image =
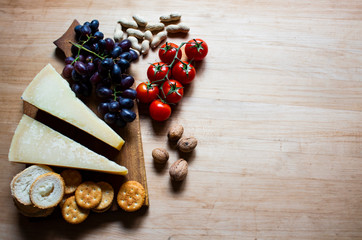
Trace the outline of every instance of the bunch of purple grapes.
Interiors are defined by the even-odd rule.
[[[138,60],[138,55],[134,50],[130,49],[132,43],[127,39],[117,42],[110,38],[104,38],[104,34],[99,31],[99,20],[93,20],[90,22],[86,22],[82,25],[79,25],[74,28],[77,42],[72,44],[72,52],[73,56],[65,59],[65,66],[62,73],[62,76],[70,80],[71,88],[79,98],[91,96],[94,87],[96,95],[103,100],[98,107],[98,112],[102,115],[105,122],[110,125],[116,125],[120,127],[126,126],[127,122],[131,122],[136,118],[136,114],[132,110],[136,96],[136,91],[130,87],[134,84],[134,78],[128,72],[131,62]]]

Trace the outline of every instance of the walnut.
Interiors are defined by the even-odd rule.
[[[182,125],[175,125],[171,127],[168,132],[168,137],[170,141],[176,141],[180,139],[184,131],[184,129]]]
[[[177,143],[177,147],[181,152],[185,152],[186,153],[191,152],[196,148],[197,144],[197,139],[194,137],[184,137],[180,139],[179,139]]]
[[[187,161],[183,159],[180,159],[178,160],[172,164],[169,170],[169,172],[170,176],[173,181],[181,181],[185,179],[187,175],[188,171],[188,165]]]
[[[154,160],[156,163],[163,164],[167,162],[169,158],[169,154],[166,149],[162,148],[154,148],[152,152],[152,156]]]

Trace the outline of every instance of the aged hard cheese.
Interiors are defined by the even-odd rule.
[[[49,64],[39,72],[23,93],[22,99],[38,108],[71,124],[87,132],[97,138],[119,150],[120,150],[125,141],[116,133],[103,121],[96,116],[83,102],[78,99],[70,88],[68,82],[62,78],[50,64]]]
[[[127,168],[123,167],[92,151],[67,137],[39,122],[25,115],[23,115],[13,137],[9,152],[9,161],[14,162],[37,164],[74,168],[104,172],[113,174],[124,175],[128,172]]]

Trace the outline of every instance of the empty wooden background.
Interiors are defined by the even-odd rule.
[[[49,1],[0,0],[0,133],[0,239],[362,239],[362,2],[329,0],[311,1],[253,1],[247,0],[199,1]],[[65,65],[57,55],[53,41],[61,35],[75,18],[82,22],[97,19],[101,21],[100,29],[110,38],[119,17],[130,17],[137,12],[151,21],[157,21],[159,16],[172,11],[182,12],[182,22],[190,26],[191,30],[188,36],[167,39],[178,43],[198,36],[209,43],[209,53],[206,59],[197,66],[197,76],[169,121],[161,124],[152,122],[146,114],[140,114],[141,126],[151,208],[134,214],[126,214],[120,211],[98,215],[92,214],[83,224],[74,226],[67,224],[57,212],[45,219],[29,219],[18,214],[11,199],[9,185],[11,178],[25,166],[18,164],[10,164],[6,158],[13,133],[22,114],[21,93],[33,78],[49,61],[60,72]],[[185,156],[189,162],[189,174],[183,184],[173,185],[168,175],[168,167],[181,156],[167,142],[166,129],[173,123],[182,123],[185,128],[185,135],[194,135],[200,142],[194,154]],[[152,52],[130,68],[138,83],[145,80],[148,64],[158,59],[156,52]],[[167,147],[171,153],[169,163],[163,168],[155,168],[150,152],[157,147]]]

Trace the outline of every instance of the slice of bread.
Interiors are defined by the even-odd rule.
[[[33,205],[24,205],[20,203],[14,198],[13,198],[15,205],[21,214],[27,217],[44,217],[48,216],[53,212],[55,208],[42,209],[38,208]]]
[[[10,185],[11,187],[11,193],[14,198],[20,203],[24,205],[32,205],[29,194],[30,188],[32,184],[38,176],[52,171],[53,170],[49,167],[44,165],[32,165],[16,175],[12,180]]]
[[[30,188],[30,198],[32,203],[37,207],[41,209],[45,209],[54,207],[58,205],[61,201],[63,199],[64,193],[65,184],[63,178],[58,174],[53,172],[49,172],[39,176],[32,184]]]

